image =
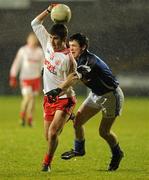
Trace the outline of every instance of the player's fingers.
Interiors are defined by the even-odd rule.
[[[52,3],[51,6],[53,7],[59,4],[60,3]]]
[[[75,73],[73,77],[73,79],[79,79],[79,77],[77,73]]]
[[[53,3],[49,5],[48,10],[51,11],[53,7],[56,7],[54,6],[58,5],[58,2],[57,4],[55,3]]]
[[[79,78],[77,74],[78,73],[73,72],[75,73],[71,73],[68,77],[69,80],[74,80]]]

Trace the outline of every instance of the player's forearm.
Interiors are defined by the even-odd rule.
[[[73,73],[69,74],[69,75],[66,80],[55,89],[53,89],[45,94],[48,96],[49,100],[49,101],[54,100],[55,100],[57,96],[60,96],[64,94],[70,86],[72,86],[79,78],[77,74],[78,73]]]
[[[38,15],[34,18],[41,22],[43,22],[50,13],[53,7],[53,5],[50,5],[50,6]]]
[[[79,78],[77,74],[76,73],[73,73],[69,74],[69,75],[65,81],[61,84],[59,85],[59,89],[60,88],[64,91],[68,89],[69,87],[74,85],[75,83],[76,85],[76,81],[77,82]]]
[[[50,13],[46,10],[48,9],[45,10],[38,15],[37,15],[35,19],[36,19],[40,22],[43,22],[49,14]]]
[[[21,64],[21,60],[18,55],[17,56],[14,61],[11,67],[10,72],[10,77],[16,77],[18,74],[20,70]]]
[[[60,88],[64,91],[66,91],[69,87],[73,85],[73,82],[68,82],[66,79],[66,81],[59,85],[59,89]]]

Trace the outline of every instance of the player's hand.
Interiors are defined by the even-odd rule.
[[[67,81],[69,82],[79,79],[79,77],[77,73],[75,72],[71,73],[67,76]]]
[[[78,74],[75,72],[71,73],[67,76],[66,82],[65,80],[64,85],[63,87],[62,85],[62,89],[68,88],[70,86],[74,85],[79,78]]]
[[[9,83],[10,87],[15,88],[17,87],[17,81],[16,77],[10,77],[9,79]]]
[[[72,112],[69,118],[66,122],[70,121],[70,120],[74,122],[75,118],[76,117],[74,113]]]
[[[61,88],[57,88],[55,89],[54,89],[46,93],[46,94],[48,98],[49,103],[52,103],[56,101],[58,97],[58,96],[62,91],[62,89]]]
[[[56,4],[57,3],[53,3],[49,5],[47,9],[50,11],[51,11],[54,6],[58,5],[58,3]]]
[[[91,70],[92,69],[88,66],[84,65],[81,65],[77,67],[77,71],[82,74],[84,75],[90,72]]]
[[[88,77],[88,73],[92,70],[91,69],[89,66],[83,65],[81,65],[77,67],[77,72],[81,74],[83,76],[79,79],[87,78]]]

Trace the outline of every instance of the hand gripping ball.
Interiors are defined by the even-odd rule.
[[[71,10],[67,5],[63,4],[58,4],[54,6],[51,11],[51,18],[53,22],[58,23],[68,23],[70,21],[71,17]]]

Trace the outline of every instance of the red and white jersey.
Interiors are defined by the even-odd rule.
[[[41,70],[43,66],[44,58],[43,52],[41,48],[39,47],[35,48],[31,48],[27,45],[23,46],[19,49],[12,65],[10,71],[10,76],[12,77],[16,77],[18,74],[19,72],[19,79],[22,80],[29,80],[39,78],[41,75]]]
[[[46,30],[42,23],[40,22],[35,18],[31,23],[33,30],[35,33],[40,42],[44,52],[45,57],[44,68],[43,80],[44,88],[44,93],[56,88],[62,83],[66,80],[66,78],[70,72],[70,68],[72,67],[74,68],[76,67],[76,63],[71,54],[69,49],[68,48],[63,50],[64,51],[54,51],[50,42],[50,35]],[[65,98],[68,97],[73,96],[75,95],[73,89],[72,91],[72,87],[70,87],[61,98]]]

